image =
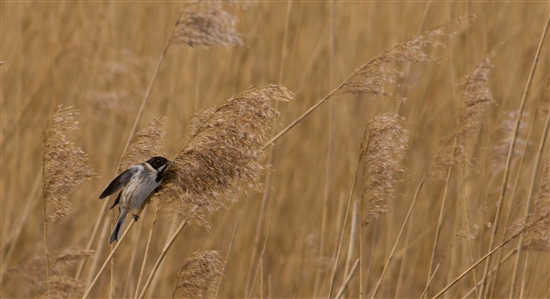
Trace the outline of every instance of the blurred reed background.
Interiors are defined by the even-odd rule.
[[[376,74],[387,94],[347,85],[262,152],[261,164],[271,163],[269,178],[261,171],[257,182],[266,184],[265,192],[243,187],[235,191],[236,202],[223,201],[224,208],[205,213],[205,225],[188,224],[177,237],[144,296],[151,298],[177,297],[262,298],[334,298],[351,271],[344,297],[384,298],[453,297],[549,298],[549,228],[532,222],[548,208],[549,152],[543,141],[548,118],[550,66],[548,36],[538,51],[550,10],[548,2],[442,2],[272,1],[211,3],[221,18],[218,38],[211,45],[202,40],[169,45],[140,116],[138,110],[182,10],[190,9],[185,2],[34,2],[2,1],[1,8],[2,105],[1,110],[1,221],[1,296],[7,298],[82,296],[109,253],[108,236],[113,211],[105,214],[90,248],[86,248],[104,205],[97,197],[116,173],[137,116],[137,132],[158,117],[166,116],[164,141],[152,141],[159,153],[173,160],[190,139],[192,114],[218,106],[251,86],[261,88],[276,82],[295,94],[294,100],[272,104],[281,113],[265,140],[289,124],[347,79],[356,69],[372,60],[382,63]],[[78,110],[78,128],[66,136],[88,155],[87,165],[99,176],[87,179],[65,195],[71,204],[68,214],[44,225],[43,158],[48,139],[47,124],[59,105]],[[144,283],[138,279],[156,209],[165,197],[160,194],[146,208],[116,253],[113,263],[91,289],[90,297],[136,297]],[[180,220],[167,207],[160,210],[143,270],[147,275]],[[420,48],[427,58],[407,56],[407,44],[387,63],[378,57],[390,49],[451,20],[434,39],[442,46]],[[515,237],[480,264],[442,294],[437,294],[479,260],[511,237]],[[389,141],[404,140],[372,147],[378,132],[392,131]],[[386,148],[407,148],[389,155],[390,165],[377,155]],[[540,58],[523,102],[522,100],[537,52]],[[355,202],[363,204],[362,221],[353,217]],[[44,231],[46,226],[49,258],[45,264]],[[46,275],[57,275],[61,280],[45,285]],[[372,186],[387,188],[375,199]],[[358,70],[359,79],[376,81]],[[509,164],[508,153],[513,140],[515,144]],[[521,114],[521,122],[516,134],[516,118]],[[343,244],[335,267],[342,232]],[[358,257],[363,263],[350,271]],[[52,201],[47,201],[47,211],[53,212]],[[380,177],[389,167],[396,171]],[[347,201],[354,187],[350,209]],[[199,268],[201,258],[210,262]]]

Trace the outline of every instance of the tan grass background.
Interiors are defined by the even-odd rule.
[[[396,199],[387,202],[390,212],[365,227],[364,296],[369,296],[393,245],[418,184],[440,147],[455,132],[455,80],[468,75],[489,51],[496,50],[489,82],[496,104],[489,107],[482,129],[471,134],[466,144],[469,162],[461,173],[453,170],[436,261],[444,257],[428,294],[433,295],[486,253],[506,159],[497,155],[493,145],[503,139],[497,128],[503,120],[514,120],[550,7],[547,2],[437,2],[293,1],[289,10],[287,1],[262,1],[226,6],[238,19],[237,28],[243,35],[243,46],[197,49],[169,48],[139,125],[140,129],[157,116],[168,116],[166,155],[171,158],[186,136],[190,116],[200,109],[213,107],[251,86],[260,87],[279,81],[280,67],[284,67],[280,83],[296,94],[295,100],[278,105],[281,114],[274,131],[279,131],[334,88],[356,68],[400,42],[454,18],[476,14],[476,18],[442,48],[434,50],[440,61],[401,66],[407,77],[406,87],[398,90],[408,99],[400,106],[396,100],[365,95],[333,97],[275,143],[268,205],[260,244],[254,243],[263,194],[252,190],[240,193],[238,202],[207,216],[211,231],[198,226],[187,226],[168,255],[148,296],[154,298],[171,297],[181,263],[197,250],[218,250],[223,258],[228,254],[226,269],[218,293],[219,298],[248,297],[247,282],[251,269],[259,269],[251,297],[293,298],[328,297],[330,263],[335,253],[347,197],[350,192],[365,126],[375,115],[396,111],[405,119],[410,135],[409,149],[403,163],[406,171]],[[29,2],[5,1],[1,2],[2,118],[1,195],[2,297],[25,298],[39,295],[40,286],[15,273],[33,258],[44,254],[41,191],[43,133],[47,119],[58,104],[78,108],[80,128],[69,137],[89,155],[89,165],[101,176],[83,183],[70,197],[73,213],[49,226],[49,248],[54,253],[85,248],[102,204],[98,196],[114,174],[142,98],[184,2]],[[430,181],[425,185],[377,297],[382,298],[411,298],[420,296],[426,283],[444,181]],[[518,149],[526,148],[523,167],[518,167],[521,154],[512,161],[509,189],[519,176],[519,185],[512,199],[512,188],[506,195],[503,214],[521,219],[533,170],[541,180],[543,165],[533,165],[547,112],[539,109],[549,74],[549,46],[546,40],[528,96]],[[146,209],[115,257],[114,297],[132,296],[156,202]],[[527,268],[525,296],[532,298],[549,298],[550,260],[547,251],[533,251]],[[152,257],[157,256],[176,220],[164,214],[153,237]],[[494,297],[509,297],[513,261],[505,262],[495,286]],[[466,201],[473,225],[471,247],[465,238],[457,238],[446,254],[442,255],[464,225],[463,205]],[[448,298],[463,297],[475,284],[470,274],[445,294]],[[110,292],[109,274],[105,274],[91,297],[107,297]],[[350,283],[347,297],[358,298],[359,280],[357,273]],[[321,234],[324,198],[328,198],[326,231]],[[255,248],[266,244],[261,260],[250,261]],[[287,12],[289,31],[283,56],[283,41]],[[495,244],[500,243],[506,223],[502,223]],[[515,248],[515,242],[505,247],[504,255]],[[339,271],[336,282],[338,289],[344,279]],[[483,275],[481,265],[475,271],[478,281]],[[41,277],[39,272],[28,270],[27,276]],[[73,275],[77,268],[68,266],[66,274]],[[82,280],[89,280],[89,262]],[[99,254],[106,257],[109,248],[101,248]],[[544,150],[543,161],[548,159],[548,149]],[[130,258],[137,249],[136,261]],[[532,122],[531,136],[526,136]]]

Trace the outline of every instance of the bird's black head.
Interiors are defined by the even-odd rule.
[[[154,157],[153,157],[147,161],[146,162],[152,167],[156,170],[161,172],[165,170],[166,169],[168,165],[172,164],[172,162],[171,162],[165,158],[160,156],[156,156]]]

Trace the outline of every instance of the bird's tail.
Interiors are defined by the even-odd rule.
[[[122,234],[125,221],[127,215],[129,211],[128,209],[119,209],[119,215],[118,217],[112,233],[109,242],[110,244],[114,242],[116,239],[117,243],[120,239]]]

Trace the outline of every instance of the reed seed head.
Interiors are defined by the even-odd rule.
[[[441,39],[453,37],[458,31],[459,26],[471,18],[465,17],[450,21],[432,30],[423,33],[403,43],[399,44],[391,49],[373,59],[369,62],[355,70],[351,77],[338,90],[337,94],[361,94],[365,93],[374,97],[385,96],[397,98],[397,96],[390,90],[398,86],[398,79],[402,77],[402,73],[398,68],[397,63],[417,63],[437,60],[436,56],[428,54],[423,50],[427,47],[445,47]]]
[[[488,167],[490,171],[497,173],[503,172],[506,164],[505,162],[507,158],[511,143],[511,142],[514,137],[515,128],[516,124],[516,120],[518,113],[517,111],[513,111],[505,114],[504,118],[500,123],[496,131],[496,135],[490,150],[491,155],[488,160]],[[522,155],[523,150],[527,144],[527,140],[522,134],[526,129],[526,122],[522,121],[519,128],[513,153],[513,157],[518,157]],[[528,116],[525,112],[522,118]]]
[[[474,71],[460,82],[462,93],[460,106],[458,116],[458,121],[459,125],[458,134],[462,134],[480,127],[482,122],[481,117],[485,111],[484,106],[495,103],[491,92],[488,85],[488,77],[491,66],[491,61],[495,55],[495,51],[493,50],[486,55],[476,67]]]
[[[525,245],[527,249],[549,251],[550,249],[550,159],[548,159],[544,168],[544,172],[541,184],[539,189],[535,195],[535,213],[534,221],[541,219],[526,230],[525,237]]]
[[[196,298],[204,298],[208,296],[210,292],[215,291],[216,287],[215,283],[217,279],[223,275],[224,267],[223,259],[222,258],[217,251],[209,250],[203,251],[195,252],[190,258],[186,259],[177,276],[176,287],[173,294],[181,293],[183,297]]]
[[[426,179],[431,180],[442,180],[446,178],[449,167],[455,167],[453,166],[464,167],[464,160],[465,149],[463,145],[459,143],[454,144],[452,143],[446,143],[437,155],[433,163],[428,170],[426,174]]]
[[[44,279],[46,271],[46,265],[45,258],[43,255],[37,256],[16,267],[7,271],[5,275],[9,276],[13,275],[21,278],[28,282],[33,289],[39,290],[43,290],[47,289],[44,283]],[[60,285],[63,275],[64,266],[69,265],[82,260],[83,259],[94,255],[96,251],[88,250],[80,250],[76,251],[66,252],[58,256],[53,263],[50,264],[50,281],[49,286],[56,288]],[[49,293],[44,294],[44,297],[49,298],[59,298],[58,296],[46,297],[46,295],[51,294],[49,295],[55,294],[56,291],[50,290],[55,293]]]
[[[366,205],[363,209],[363,221],[367,223],[381,215],[386,214],[387,210],[385,204],[386,200],[395,197],[395,191],[393,186],[400,181],[400,177],[404,170],[400,162],[404,157],[407,149],[408,139],[408,133],[403,125],[404,119],[398,115],[390,114],[383,114],[372,119],[367,125],[363,141],[361,145],[360,156],[364,160],[364,164],[363,177],[364,175],[362,198],[366,201]]]
[[[457,119],[458,127],[453,137],[460,138],[471,131],[480,128],[482,124],[482,117],[485,111],[485,106],[494,103],[493,97],[488,85],[488,76],[491,65],[491,59],[494,58],[495,51],[491,51],[477,65],[473,72],[458,82],[461,92]],[[430,167],[426,175],[426,179],[445,179],[449,168],[454,166],[463,167],[465,159],[465,146],[460,142],[449,142],[454,139],[450,139],[443,147],[438,154],[434,162]]]
[[[88,105],[117,114],[125,114],[130,113],[136,109],[135,100],[144,96],[146,90],[143,86],[145,81],[148,80],[150,75],[148,71],[155,66],[155,60],[151,58],[139,56],[128,50],[121,50],[112,60],[106,61],[96,61],[99,72],[97,75],[97,81],[92,88],[82,93],[83,104]],[[98,120],[105,121],[101,116]],[[99,113],[105,113],[104,111]]]
[[[146,126],[132,137],[131,142],[121,160],[119,172],[126,169],[132,165],[141,163],[149,159],[154,156],[160,155],[163,149],[164,142],[164,138],[166,134],[166,130],[163,128],[168,118],[164,117],[157,117]]]
[[[219,46],[242,45],[241,36],[235,29],[236,18],[222,8],[223,3],[219,1],[198,1],[188,3],[182,12],[174,30],[171,40],[172,44],[183,47],[198,47],[206,48],[214,46]]]
[[[536,218],[538,221],[534,223],[527,228],[525,232],[525,240],[524,245],[526,249],[540,251],[550,251],[550,205],[546,203],[538,206],[539,212],[536,214],[543,215]]]
[[[47,282],[46,292],[39,298],[50,299],[55,299],[76,298],[80,298],[83,294],[84,288],[84,284],[79,280],[69,276],[61,275],[50,275]]]
[[[43,192],[44,200],[48,203],[53,204],[55,211],[49,217],[50,220],[54,221],[66,215],[70,212],[71,203],[68,199],[68,195],[85,179],[90,179],[96,175],[86,164],[87,158],[86,154],[72,142],[67,140],[68,133],[77,129],[77,122],[74,117],[79,113],[70,107],[63,108],[59,106],[49,121],[44,135],[45,135],[43,160],[44,174]]]
[[[36,256],[28,260],[21,264],[14,267],[6,272],[6,277],[11,276],[18,277],[19,281],[23,280],[29,283],[31,288],[38,290],[44,287],[45,270],[46,266],[44,254],[39,256]],[[53,264],[49,273],[56,275],[60,274],[59,268],[54,265]]]
[[[228,100],[221,106],[214,110],[207,110],[204,114],[199,116],[194,133],[187,145],[178,153],[174,160],[175,164],[169,171],[167,175],[165,189],[168,194],[169,210],[175,212],[184,217],[189,217],[178,212],[188,212],[191,206],[195,205],[210,211],[216,210],[223,206],[221,199],[225,198],[230,201],[234,201],[235,191],[243,187],[261,189],[259,179],[266,167],[260,159],[262,154],[262,145],[266,142],[270,127],[273,121],[279,114],[273,107],[273,101],[286,101],[292,98],[293,94],[284,87],[279,85],[269,85],[263,88],[250,88]]]

